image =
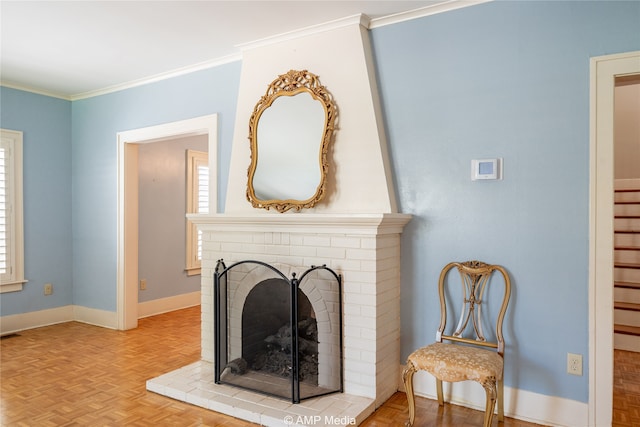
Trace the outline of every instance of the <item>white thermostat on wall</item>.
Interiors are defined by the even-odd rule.
[[[502,180],[502,158],[495,158],[493,159],[476,159],[472,160],[471,165],[472,166],[471,177],[472,180]]]

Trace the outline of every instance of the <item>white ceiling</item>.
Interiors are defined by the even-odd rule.
[[[375,22],[384,22],[385,17],[409,11],[421,12],[443,6],[452,1],[364,1],[294,0],[286,1],[157,1],[48,1],[0,0],[1,35],[0,76],[3,85],[72,99],[188,69],[240,59],[238,45],[363,13]]]

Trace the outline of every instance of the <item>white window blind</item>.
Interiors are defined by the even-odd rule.
[[[24,282],[23,239],[22,204],[22,132],[6,130],[2,129],[0,143],[0,286],[0,292],[20,291]]]
[[[187,213],[193,213],[204,214],[209,213],[209,177],[208,154],[205,152],[191,150],[187,150]],[[191,221],[187,220],[187,246],[186,250],[187,256],[186,269],[189,274],[200,274],[202,255],[202,233]]]
[[[11,221],[10,217],[9,188],[10,184],[9,177],[9,165],[10,149],[5,142],[4,137],[0,149],[0,272],[4,280],[10,271],[10,252],[9,247],[11,239],[10,234]]]
[[[208,165],[198,165],[197,171],[198,181],[198,189],[197,193],[198,197],[197,204],[197,213],[201,213],[204,214],[209,213],[209,169]],[[197,240],[197,259],[200,263],[202,259],[202,231],[198,229]]]

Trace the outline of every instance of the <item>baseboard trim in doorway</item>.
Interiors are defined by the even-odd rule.
[[[195,292],[168,297],[139,303],[138,306],[138,318],[142,318],[199,305],[201,302],[201,291]]]
[[[117,329],[117,317],[115,312],[98,309],[75,305],[73,308],[73,320],[80,322],[111,329]]]

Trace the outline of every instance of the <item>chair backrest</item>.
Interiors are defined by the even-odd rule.
[[[502,327],[511,292],[511,284],[509,276],[505,269],[498,265],[492,265],[477,261],[469,261],[465,262],[453,262],[446,265],[441,272],[438,285],[441,311],[441,319],[435,341],[441,342],[447,340],[495,348],[500,355],[504,354],[504,342]],[[483,305],[487,301],[483,301],[492,275],[496,271],[502,274],[504,285],[504,290],[501,300],[500,308],[495,319],[495,340],[487,340],[482,327],[484,318],[482,312]],[[454,267],[458,270],[462,284],[461,301],[461,310],[459,320],[455,329],[452,333],[446,334],[447,312],[447,288],[448,282],[447,275]],[[472,336],[468,335],[468,330],[472,331]]]

